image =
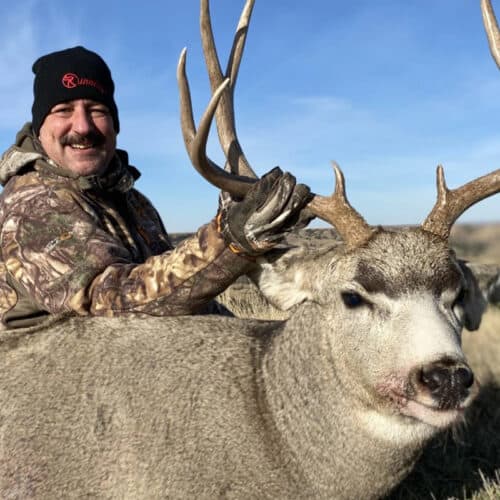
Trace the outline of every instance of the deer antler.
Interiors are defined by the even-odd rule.
[[[453,224],[463,212],[476,203],[494,194],[500,192],[500,169],[478,178],[454,190],[449,190],[446,185],[443,168],[440,164],[437,169],[437,185],[438,195],[436,203],[428,216],[422,225],[423,229],[439,236],[444,239],[448,238]]]
[[[316,195],[314,197],[308,205],[308,208],[316,215],[323,220],[333,225],[342,237],[347,246],[351,247],[355,247],[360,245],[369,239],[373,233],[372,228],[368,225],[364,219],[349,203],[346,196],[344,175],[336,162],[332,162],[335,176],[335,189],[332,195],[327,197]]]
[[[437,167],[437,182],[438,196],[437,201],[432,210],[422,225],[423,229],[438,235],[444,238],[448,238],[453,224],[464,211],[477,202],[500,191],[500,169],[474,180],[455,190],[448,190],[446,185],[442,166]],[[481,0],[481,11],[491,53],[500,69],[500,31],[490,0]]]
[[[481,9],[485,28],[487,35],[491,53],[498,67],[500,68],[500,32],[498,24],[491,4],[491,0],[481,0]]]
[[[462,213],[474,204],[487,197],[500,191],[500,169],[474,180],[454,190],[449,190],[446,185],[442,166],[437,167],[437,185],[438,195],[436,203],[428,216],[422,225],[423,229],[447,239],[454,223]],[[490,0],[481,0],[481,11],[491,53],[500,69],[500,31]]]
[[[238,197],[244,197],[250,188],[258,179],[228,173],[209,158],[206,153],[206,145],[211,123],[214,113],[222,94],[229,84],[228,78],[223,82],[213,95],[197,129],[195,126],[192,111],[192,105],[187,77],[185,72],[186,50],[184,49],[181,54],[177,71],[180,96],[181,126],[186,147],[192,163],[198,172],[213,185]],[[373,232],[370,227],[348,202],[345,194],[344,177],[338,165],[334,164],[334,168],[336,179],[335,193],[329,197],[315,195],[308,207],[316,216],[329,223],[334,225],[348,246],[356,246],[367,240]]]
[[[177,77],[179,89],[180,101],[181,128],[187,152],[195,169],[207,180],[212,184],[236,196],[241,197],[245,195],[252,184],[256,182],[255,178],[239,176],[226,172],[206,156],[206,145],[212,120],[221,95],[229,84],[228,78],[223,82],[213,95],[201,120],[197,130],[194,122],[191,97],[185,68],[186,60],[186,49],[182,50],[177,69]]]
[[[216,111],[216,119],[219,141],[227,160],[225,170],[241,175],[257,178],[257,176],[251,167],[245,156],[236,134],[234,110],[234,93],[238,72],[242,57],[255,0],[247,0],[240,17],[227,66],[225,75],[223,75],[215,44],[211,22],[208,0],[201,0],[200,15],[200,27],[203,49],[212,92],[213,94],[226,78],[229,78],[229,85],[223,93]]]
[[[247,0],[234,39],[232,52],[226,73],[230,77],[225,79],[221,73],[219,61],[215,47],[210,21],[208,0],[201,0],[201,27],[204,50],[213,91],[213,95],[197,129],[194,122],[188,81],[185,69],[186,57],[186,49],[182,51],[178,65],[177,74],[180,96],[181,127],[187,151],[196,170],[213,185],[238,197],[244,197],[251,185],[258,180],[246,159],[238,140],[235,129],[233,97],[235,84],[254,0]],[[344,179],[339,167],[335,165],[336,186],[334,194],[329,197],[315,196],[308,206],[314,215],[335,226],[348,247],[353,247],[359,245],[368,239],[373,233],[370,227],[348,202],[345,194]],[[231,170],[235,172],[245,171],[249,176],[230,174],[209,159],[206,153],[206,145],[210,127],[216,108],[220,141]]]

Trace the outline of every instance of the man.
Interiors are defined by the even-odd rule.
[[[4,329],[35,324],[49,314],[62,313],[111,316],[136,315],[174,315],[200,313],[211,310],[212,299],[248,269],[250,260],[271,248],[297,220],[310,195],[308,187],[295,183],[294,177],[275,169],[261,179],[244,199],[224,204],[217,217],[174,250],[157,212],[148,200],[132,186],[140,174],[128,161],[127,153],[116,148],[116,138],[119,131],[118,111],[114,99],[114,85],[109,68],[97,54],[82,47],[76,47],[42,56],[34,64],[34,98],[31,123],[27,123],[17,135],[15,144],[4,153],[0,162],[0,181],[4,187],[0,200],[0,321]]]

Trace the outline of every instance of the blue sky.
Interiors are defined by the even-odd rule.
[[[421,223],[435,201],[435,168],[443,163],[450,188],[500,167],[500,74],[490,55],[481,20],[479,0],[353,0],[347,1],[329,0],[256,0],[253,16],[235,97],[236,116],[239,139],[254,169],[261,175],[277,164],[322,195],[331,193],[333,182],[330,160],[336,160],[344,171],[349,199],[371,224]],[[117,89],[116,99],[120,112],[121,132],[117,140],[143,174],[137,185],[157,206],[170,232],[193,231],[216,213],[218,193],[191,168],[180,134],[175,69],[181,48],[188,47],[187,65],[197,117],[202,113],[210,95],[200,46],[198,26],[199,0],[125,1],[8,0],[1,3],[0,76],[0,150],[10,146],[16,132],[29,117],[32,101],[32,63],[39,55],[80,44],[101,54],[111,67]],[[220,58],[225,62],[244,0],[211,0],[211,11]],[[471,208],[460,221],[495,221],[500,219],[500,195]],[[215,139],[209,143],[209,154],[220,163],[224,163]],[[500,0],[492,1],[500,16]]]

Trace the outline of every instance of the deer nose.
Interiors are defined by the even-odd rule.
[[[468,397],[470,389],[474,383],[474,375],[471,369],[465,364],[448,361],[442,361],[429,364],[421,368],[419,376],[419,384],[425,388],[436,401],[441,409],[446,409],[455,407]]]

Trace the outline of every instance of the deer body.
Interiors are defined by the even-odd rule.
[[[285,499],[322,498],[379,498],[399,482],[410,470],[425,444],[438,430],[458,420],[475,393],[475,385],[456,379],[453,369],[467,369],[460,348],[460,324],[450,306],[464,279],[447,245],[422,231],[415,233],[380,233],[362,249],[343,253],[338,248],[314,257],[315,274],[303,279],[293,270],[281,282],[294,309],[289,320],[272,322],[210,316],[119,320],[99,318],[65,320],[39,331],[9,332],[2,337],[0,376],[0,498],[146,498],[262,498]],[[444,363],[450,369],[442,393],[414,378],[425,367]],[[264,264],[257,278],[270,298],[279,292],[271,270],[289,264],[289,254],[271,264]],[[351,308],[345,305],[342,294],[356,289],[372,302]],[[401,255],[399,265],[386,264],[384,252]],[[371,255],[368,269],[364,252]]]

